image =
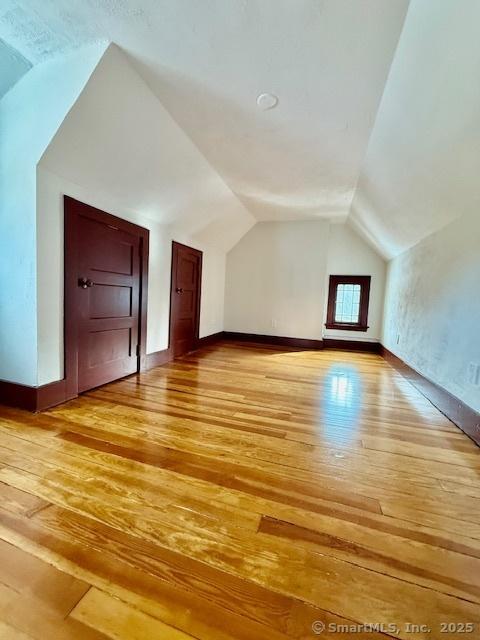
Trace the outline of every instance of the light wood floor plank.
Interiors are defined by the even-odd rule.
[[[116,640],[144,640],[149,637],[158,640],[191,640],[192,636],[186,634],[134,608],[123,602],[96,589],[91,589],[71,613],[72,617]]]
[[[284,640],[316,637],[311,626],[317,621],[327,625],[321,637],[332,640],[351,637],[350,625],[372,623],[397,626],[372,633],[358,630],[354,638],[412,638],[406,623],[426,624],[431,630],[414,634],[419,639],[466,637],[441,628],[441,622],[473,623],[480,638],[480,456],[477,447],[381,358],[373,354],[332,351],[317,352],[247,344],[221,343],[149,372],[121,380],[40,415],[0,407],[0,636],[14,640],[88,640],[156,638],[215,640]]]

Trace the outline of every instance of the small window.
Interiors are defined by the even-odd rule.
[[[358,331],[367,331],[368,310],[371,276],[346,276],[332,275],[330,278],[326,328],[331,329],[353,330]]]

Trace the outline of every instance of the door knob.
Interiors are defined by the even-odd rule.
[[[84,278],[79,278],[78,282],[78,286],[84,289],[92,287],[94,284],[90,279]]]
[[[184,292],[183,288],[179,287],[176,288],[176,293],[181,294]]]

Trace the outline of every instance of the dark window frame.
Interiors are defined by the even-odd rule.
[[[369,329],[368,322],[368,316],[370,292],[371,280],[371,276],[337,275],[330,275],[329,285],[326,328],[331,329],[355,331],[361,331],[365,332]],[[360,296],[359,321],[356,323],[336,322],[335,318],[335,310],[338,284],[352,284],[360,286]]]

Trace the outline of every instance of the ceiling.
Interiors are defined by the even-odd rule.
[[[374,119],[405,16],[408,0],[226,0],[3,0],[0,9],[0,35],[34,63],[97,39],[108,38],[128,53],[143,77],[176,120],[243,203],[260,220],[347,216]],[[271,91],[280,99],[277,108],[263,111],[256,104],[258,94]]]
[[[15,85],[18,80],[32,67],[31,63],[27,60],[15,49],[0,38],[0,98],[7,93],[10,88]]]
[[[0,37],[33,65],[102,38],[117,43],[163,105],[256,220],[283,220],[326,218],[341,221],[349,218],[386,257],[394,256],[478,203],[477,177],[480,157],[478,146],[480,53],[476,31],[480,16],[479,0],[462,0],[461,9],[455,0],[410,0],[379,0],[3,0],[0,9]],[[278,105],[268,111],[257,107],[257,96],[266,92],[278,96]]]
[[[453,0],[420,0],[411,4],[372,134],[351,210],[351,219],[367,232],[387,259],[397,255],[462,215],[480,213],[480,40],[478,34],[480,22],[480,2],[476,0],[462,0],[461,4]]]
[[[140,224],[145,220],[169,227],[177,240],[197,241],[226,252],[256,223],[253,217],[239,201],[185,133],[171,117],[120,49],[111,44],[100,56],[94,70],[42,155],[37,167],[59,178],[63,189],[68,188],[71,196],[121,215],[129,215]],[[84,62],[86,55],[83,47],[68,57]],[[51,63],[46,63],[36,69],[51,67]],[[76,66],[72,59],[68,68]]]

